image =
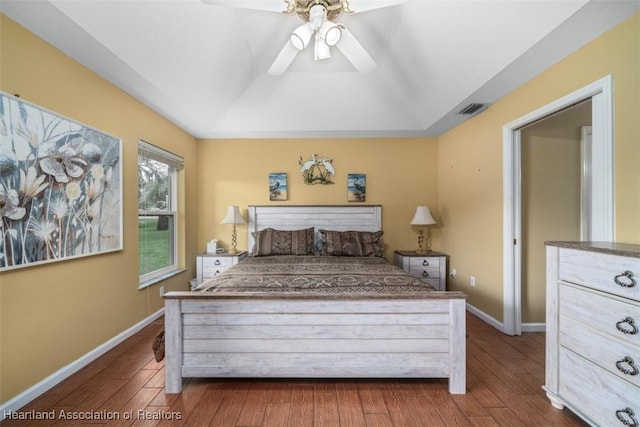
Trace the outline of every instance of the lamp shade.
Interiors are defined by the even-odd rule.
[[[245,222],[242,216],[238,206],[234,205],[235,206],[229,206],[226,214],[224,218],[221,223],[224,224],[244,224]]]
[[[413,218],[410,223],[412,225],[429,225],[436,224],[436,222],[432,216],[427,206],[418,206],[415,213]]]

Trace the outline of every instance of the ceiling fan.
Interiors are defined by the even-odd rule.
[[[365,49],[345,26],[334,21],[341,13],[352,14],[408,2],[409,0],[201,0],[207,4],[285,13],[289,14],[296,13],[305,23],[294,29],[289,38],[269,69],[267,74],[280,75],[284,73],[299,52],[305,49],[310,43],[313,37],[314,60],[319,60],[331,58],[331,47],[337,47],[359,72],[370,72],[376,69],[377,65]]]

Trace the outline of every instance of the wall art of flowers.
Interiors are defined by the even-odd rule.
[[[122,249],[121,140],[4,93],[0,93],[0,270],[14,268],[113,251]]]

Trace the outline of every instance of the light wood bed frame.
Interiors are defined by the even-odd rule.
[[[261,294],[257,295],[196,292],[170,292],[165,295],[165,393],[181,392],[183,377],[204,377],[391,378],[449,378],[449,393],[462,394],[466,393],[465,294],[458,292],[427,292],[421,295],[339,297]],[[251,232],[270,227],[281,229],[298,229],[312,226],[334,230],[376,231],[381,229],[381,206],[249,206],[249,250],[253,244]]]

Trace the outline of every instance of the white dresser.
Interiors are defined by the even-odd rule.
[[[553,406],[561,410],[565,405],[593,426],[640,426],[640,245],[588,242],[547,242],[546,311],[546,383],[544,388]]]
[[[197,286],[205,280],[212,278],[236,264],[247,256],[247,251],[243,252],[239,252],[234,254],[224,253],[205,253],[197,255]]]
[[[411,274],[421,279],[435,289],[441,291],[446,291],[446,271],[447,255],[438,252],[430,251],[426,253],[420,253],[413,251],[400,251],[398,250],[394,252],[394,264]]]

